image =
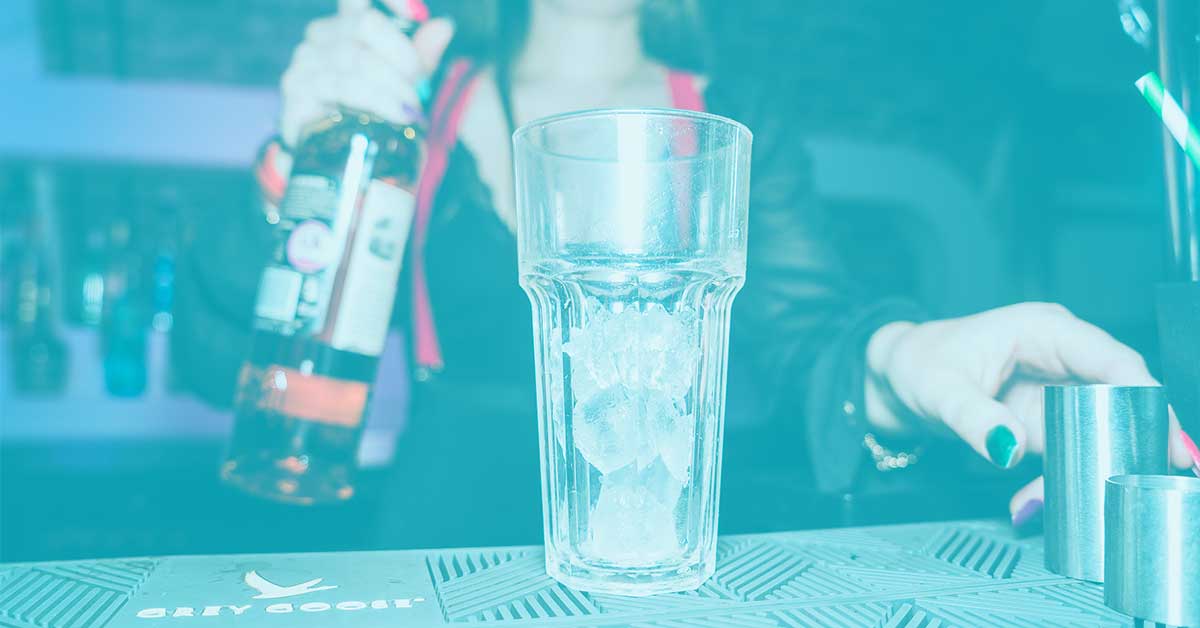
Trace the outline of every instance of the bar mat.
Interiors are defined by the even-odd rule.
[[[1059,577],[1044,570],[1041,538],[1016,540],[1007,523],[970,521],[723,537],[718,544],[718,571],[698,591],[638,598],[585,593],[566,588],[545,576],[542,548],[529,547],[420,551],[173,557],[0,565],[0,627],[109,628],[168,626],[281,626],[294,627],[449,626],[470,623],[521,626],[751,627],[858,626],[929,628],[944,626],[1127,626],[1130,619],[1103,606],[1102,586]]]

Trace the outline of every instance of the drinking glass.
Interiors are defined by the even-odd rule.
[[[520,283],[532,303],[547,574],[572,588],[639,596],[696,588],[714,571],[730,309],[745,277],[751,132],[735,121],[709,114],[665,109],[583,111],[537,120],[514,133]]]

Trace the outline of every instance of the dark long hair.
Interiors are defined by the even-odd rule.
[[[528,31],[531,11],[530,0],[433,0],[428,4],[435,15],[446,15],[454,19],[456,26],[455,38],[447,52],[447,58],[468,57],[485,64],[493,64],[499,73],[506,73],[509,65],[523,47]],[[643,47],[649,56],[672,68],[701,73],[709,68],[709,32],[698,0],[642,0],[640,27]]]

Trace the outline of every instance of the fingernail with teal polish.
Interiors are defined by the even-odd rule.
[[[1006,469],[1012,466],[1018,446],[1015,436],[1008,427],[1001,425],[992,429],[988,434],[986,441],[986,447],[991,461],[999,467]]]
[[[427,80],[422,80],[415,86],[415,90],[419,99],[423,103],[428,102],[432,91],[430,82]]]

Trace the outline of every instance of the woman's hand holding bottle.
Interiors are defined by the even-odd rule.
[[[453,35],[453,23],[441,18],[429,20],[407,38],[394,19],[371,7],[370,0],[340,0],[338,14],[312,21],[281,80],[282,106],[279,131],[286,147],[295,147],[305,127],[343,107],[371,113],[390,122],[404,124],[417,118],[421,109],[421,97],[429,76],[436,68]],[[404,0],[384,0],[396,15],[405,15],[407,11]]]

